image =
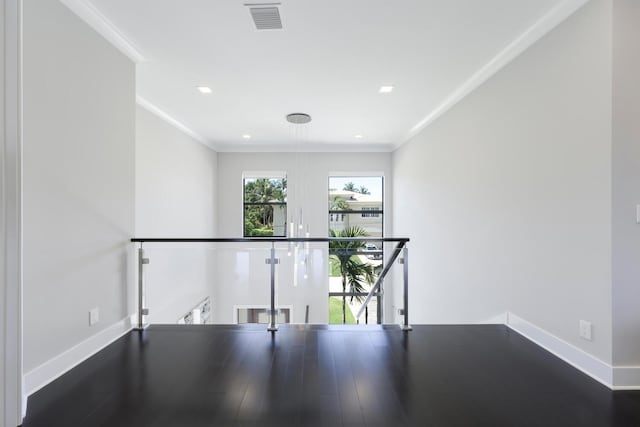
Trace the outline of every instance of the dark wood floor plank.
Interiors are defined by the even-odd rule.
[[[498,325],[458,326],[414,326],[413,332],[405,333],[393,326],[330,326],[284,325],[274,334],[267,332],[262,325],[152,326],[142,332],[131,332],[30,397],[24,427],[127,426],[403,426],[640,426],[640,392],[613,392],[506,327]]]

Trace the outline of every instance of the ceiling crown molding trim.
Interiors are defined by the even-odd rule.
[[[407,136],[394,147],[398,148],[424,129],[504,67],[554,28],[565,20],[590,0],[565,0],[550,10],[519,36],[509,44],[487,63],[479,69],[468,79],[448,96],[443,102],[409,130]]]
[[[210,141],[200,135],[184,124],[139,95],[136,95],[136,103],[141,107],[153,114],[187,135],[211,149],[216,150],[215,145]]]
[[[263,152],[267,153],[278,152],[286,153],[291,152],[316,153],[370,153],[374,152],[385,153],[391,153],[395,147],[391,144],[359,144],[311,143],[305,144],[304,147],[299,147],[289,144],[239,144],[225,143],[216,145],[216,151],[220,152],[239,153],[251,152],[254,153]]]
[[[125,37],[121,33],[114,24],[109,21],[89,0],[61,0],[59,1],[76,14],[80,18],[135,63],[145,62],[147,60],[143,54]]]

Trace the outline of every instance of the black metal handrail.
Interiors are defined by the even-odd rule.
[[[358,237],[348,238],[326,237],[299,237],[294,238],[278,237],[261,237],[239,238],[145,238],[135,237],[130,239],[131,242],[176,242],[174,243],[182,242],[186,243],[191,242],[247,243],[252,242],[331,242],[335,241],[340,242],[358,241],[367,242],[409,242],[410,238],[398,237]]]

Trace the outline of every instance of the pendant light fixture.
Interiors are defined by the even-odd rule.
[[[304,203],[305,192],[302,187],[303,180],[302,177],[305,169],[302,164],[301,144],[308,139],[308,125],[311,121],[311,115],[304,113],[291,113],[286,116],[286,120],[291,124],[292,133],[296,142],[296,175],[297,182],[295,186],[294,199],[298,207],[293,211],[298,213],[296,218],[295,214],[290,215],[289,225],[290,237],[310,237],[310,230],[309,225],[304,223],[303,207]],[[308,278],[307,261],[309,250],[309,243],[305,242],[302,246],[298,241],[294,246],[289,241],[288,250],[288,256],[295,252],[294,263],[294,286],[297,285],[298,265],[302,266],[304,273],[304,279]]]

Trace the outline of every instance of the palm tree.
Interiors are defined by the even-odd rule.
[[[342,198],[339,196],[334,196],[332,200],[331,198],[330,205],[330,210],[347,210],[349,207],[348,203]]]
[[[352,241],[329,241],[330,259],[339,265],[342,280],[343,324],[346,323],[346,298],[347,286],[350,293],[361,293],[365,291],[363,281],[371,285],[374,281],[374,273],[371,265],[360,261],[359,257],[352,253],[364,250],[365,246],[365,241]],[[352,226],[339,231],[330,229],[330,237],[345,238],[364,237],[368,235],[366,230],[357,226]],[[356,300],[360,302],[364,299],[360,296],[355,296]],[[352,302],[354,297],[352,294],[351,300]]]
[[[348,182],[344,184],[343,190],[348,191],[357,192],[357,189],[354,183],[352,182]]]
[[[353,182],[348,182],[344,184],[343,190],[346,191],[350,191],[355,193],[359,193],[365,195],[371,194],[369,190],[369,189],[362,185],[358,188]]]
[[[275,199],[275,188],[272,181],[273,180],[261,178],[256,181],[255,195],[255,202],[264,204],[262,207],[262,222],[263,226],[271,225],[271,220],[273,213],[273,207],[267,204]]]
[[[369,195],[371,194],[369,190],[364,186],[360,186],[360,188],[356,191],[359,192],[361,194],[365,195]]]
[[[259,178],[255,180],[245,182],[245,202],[254,203],[249,209],[250,213],[245,217],[254,217],[259,216],[259,220],[261,227],[273,227],[274,209],[272,203],[277,202],[284,203],[286,198],[286,179],[279,179]]]

